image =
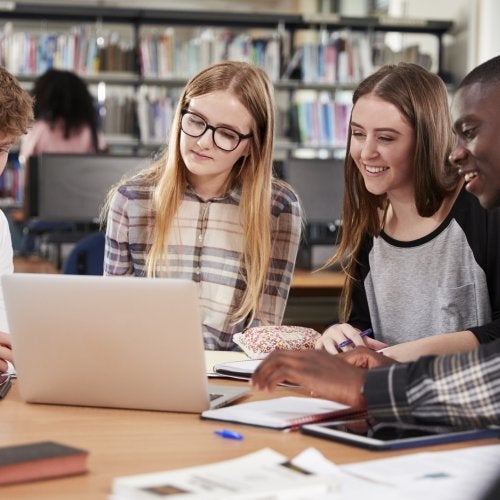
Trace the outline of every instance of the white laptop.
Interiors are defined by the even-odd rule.
[[[28,402],[184,412],[200,412],[209,408],[220,407],[248,393],[248,389],[234,386],[209,386],[207,380],[197,287],[195,283],[190,280],[18,273],[1,277],[13,346],[13,352],[21,397]]]

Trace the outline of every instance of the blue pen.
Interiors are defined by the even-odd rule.
[[[223,430],[218,430],[214,431],[214,433],[224,438],[237,440],[241,440],[243,439],[243,435],[233,431],[226,429],[221,429]]]
[[[336,346],[340,349],[345,347],[353,343],[354,342],[350,339],[347,339]],[[373,331],[372,328],[368,328],[360,333],[360,336],[363,337],[370,335]]]

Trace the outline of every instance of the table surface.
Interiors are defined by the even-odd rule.
[[[37,256],[33,256],[25,257],[15,256],[13,260],[14,266],[14,271],[22,273],[36,273],[55,274],[59,272],[54,264],[47,260]]]
[[[242,433],[245,438],[241,441],[224,439],[214,434],[214,430],[228,426],[217,422],[201,420],[197,414],[191,414],[33,404],[24,403],[19,396],[16,380],[5,400],[0,401],[0,443],[4,446],[47,440],[53,440],[88,450],[88,474],[1,487],[1,498],[12,499],[106,499],[110,492],[113,478],[124,475],[137,474],[187,467],[231,459],[268,447],[291,458],[308,447],[315,447],[329,459],[339,464],[376,459],[408,453],[412,451],[386,452],[373,452],[304,435],[299,432],[286,432],[233,424],[228,427]],[[301,394],[300,389],[280,388],[273,394],[254,392],[248,397],[248,401],[266,398]],[[468,444],[457,444],[431,446],[425,450],[442,450],[462,447]],[[482,444],[492,444],[495,440],[474,441],[475,446]],[[247,382],[219,381],[216,383],[243,384]]]
[[[294,274],[292,282],[292,288],[323,288],[328,289],[332,288],[341,290],[344,284],[345,278],[345,274],[340,271],[311,271],[304,269],[296,268]]]

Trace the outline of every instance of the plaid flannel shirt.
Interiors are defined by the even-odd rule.
[[[301,212],[299,203],[292,190],[280,184],[273,184],[272,199],[272,254],[260,306],[251,325],[246,319],[234,324],[231,314],[239,307],[246,286],[243,277],[245,273],[241,261],[243,246],[243,228],[240,222],[239,202],[241,194],[239,189],[234,189],[223,197],[204,201],[191,190],[186,192],[168,236],[168,277],[190,279],[199,284],[199,291],[205,348],[211,350],[231,350],[237,348],[232,339],[233,334],[253,326],[281,324],[291,283],[301,232]],[[140,178],[135,177],[121,187],[112,200],[107,224],[104,274],[144,276],[146,256],[150,248],[154,218],[152,199],[154,187],[140,182]]]
[[[442,356],[432,356],[424,357],[412,363],[379,368],[369,371],[365,385],[365,395],[370,415],[380,421],[398,421],[412,423],[432,423],[463,427],[483,427],[493,424],[500,425],[500,340],[481,345],[478,349],[464,353]]]

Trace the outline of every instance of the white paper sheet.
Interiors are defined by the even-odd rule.
[[[150,499],[154,500],[169,492],[169,498],[193,498],[207,500],[237,499],[242,500],[308,500],[312,498],[321,498],[326,492],[337,490],[337,482],[330,478],[310,475],[283,464],[288,462],[288,458],[268,448],[266,448],[239,458],[202,466],[156,473],[122,477],[114,480],[112,499]]]

